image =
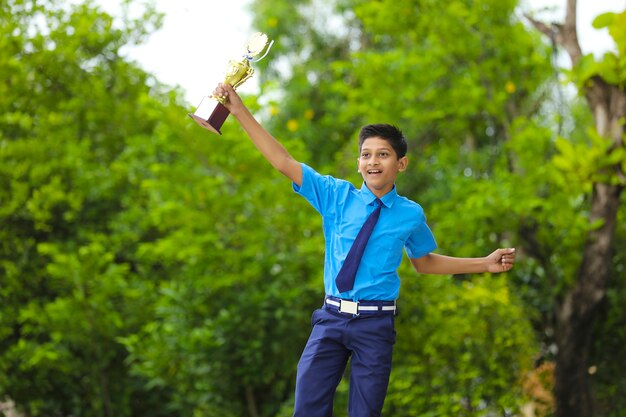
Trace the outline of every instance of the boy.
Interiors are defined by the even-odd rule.
[[[370,125],[364,127],[359,135],[358,170],[365,181],[359,190],[347,182],[319,174],[306,165],[294,160],[284,147],[257,122],[229,84],[219,84],[213,94],[226,100],[225,105],[244,129],[254,144],[275,169],[291,179],[295,191],[303,196],[322,215],[326,244],[324,274],[325,298],[324,307],[313,312],[311,334],[299,362],[297,370],[294,417],[331,417],[334,393],[351,356],[349,417],[369,417],[380,416],[386,394],[391,367],[392,349],[395,341],[394,318],[400,283],[397,271],[405,249],[416,271],[427,274],[496,273],[510,270],[515,260],[515,249],[498,249],[485,258],[454,258],[431,253],[437,246],[420,205],[396,194],[395,181],[398,174],[407,168],[406,141],[398,129],[389,125]]]

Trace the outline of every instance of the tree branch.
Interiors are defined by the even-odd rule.
[[[583,54],[578,39],[576,26],[577,0],[567,0],[565,23],[560,32],[563,39],[563,45],[570,57],[573,67],[577,64]]]
[[[562,24],[554,23],[548,25],[538,20],[527,14],[524,14],[525,18],[539,31],[550,38],[556,45],[563,47],[567,52],[574,67],[582,56],[582,51],[578,40],[576,26],[577,0],[567,0],[565,22]]]

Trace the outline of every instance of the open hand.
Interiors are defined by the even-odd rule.
[[[486,257],[488,261],[488,272],[493,273],[497,273],[509,271],[513,266],[515,259],[516,255],[515,248],[501,248],[496,250]]]

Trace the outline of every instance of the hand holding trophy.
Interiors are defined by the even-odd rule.
[[[266,56],[274,41],[269,42],[266,34],[260,32],[253,35],[249,40],[246,46],[246,51],[241,60],[237,61],[233,60],[230,61],[225,76],[224,83],[230,84],[233,88],[237,88],[252,76],[254,72],[250,62],[258,62]],[[230,112],[224,105],[224,97],[205,96],[193,114],[189,114],[199,125],[213,132],[221,135],[220,129]],[[261,58],[253,59],[264,51],[266,51]]]

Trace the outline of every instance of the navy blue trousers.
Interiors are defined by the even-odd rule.
[[[395,342],[394,314],[362,314],[356,317],[323,308],[314,311],[312,318],[312,331],[298,364],[297,372],[294,417],[332,417],[335,392],[350,358],[350,383],[348,416],[353,417],[379,417],[384,403],[391,369],[393,346]]]

